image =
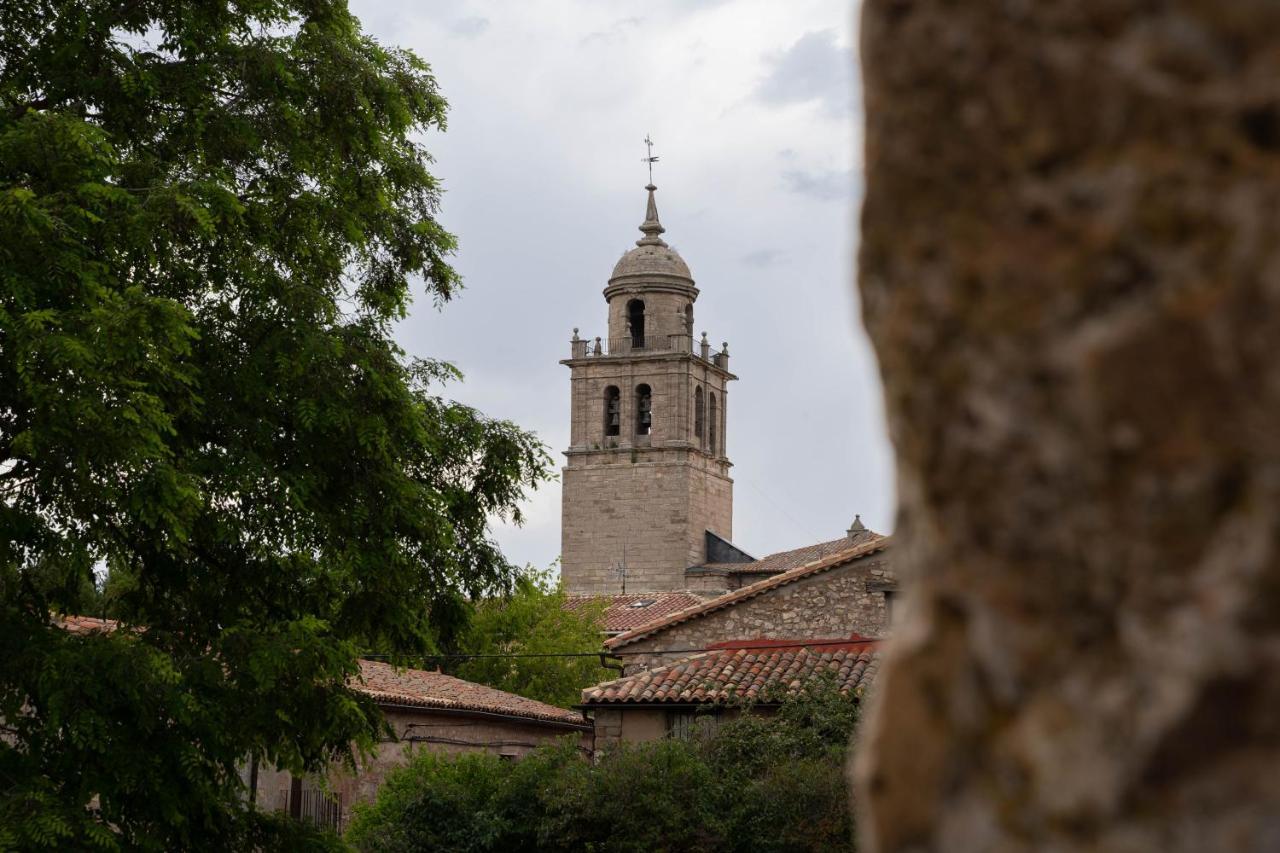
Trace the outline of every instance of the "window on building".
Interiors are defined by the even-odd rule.
[[[615,386],[609,386],[605,389],[604,424],[604,433],[606,437],[620,435],[621,416],[620,401],[620,390]]]
[[[636,435],[650,435],[652,427],[652,393],[649,385],[643,384],[636,387]]]
[[[895,597],[896,595],[895,591],[889,590],[884,591],[885,617],[885,621],[886,625],[892,626],[894,611]]]
[[[689,740],[705,738],[714,734],[719,726],[719,715],[713,712],[680,709],[667,711],[666,724],[668,737],[684,740]]]
[[[634,299],[627,303],[627,314],[628,326],[631,338],[631,347],[637,349],[645,347],[645,303],[638,299]]]
[[[692,338],[694,326],[694,315],[692,302],[684,308],[686,333]]]
[[[704,404],[703,391],[701,387],[696,386],[694,396],[694,433],[699,443],[704,443]]]
[[[708,450],[712,455],[716,455],[717,441],[717,400],[716,396],[713,392],[708,394]]]

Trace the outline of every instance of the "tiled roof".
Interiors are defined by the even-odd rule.
[[[652,621],[607,640],[604,646],[614,649],[644,638],[670,627],[741,602],[794,582],[846,564],[854,560],[886,550],[892,539],[884,535],[876,537],[834,552],[810,563],[761,580],[739,589]]]
[[[771,554],[754,562],[734,564],[708,564],[708,567],[718,568],[737,574],[776,574],[803,566],[829,555],[885,537],[880,534],[865,529],[852,535],[787,551]]]
[[[352,685],[355,689],[380,701],[423,707],[488,712],[554,722],[586,725],[579,713],[436,672],[408,669],[398,670],[389,664],[375,661],[360,660],[361,680]],[[119,624],[114,620],[74,615],[54,616],[54,623],[75,634],[114,630]]]
[[[705,600],[687,592],[668,592],[662,593],[606,595],[600,596],[571,595],[567,597],[566,609],[577,610],[595,602],[606,602],[604,611],[601,630],[610,634],[621,633],[648,623],[670,614],[701,604]]]
[[[87,616],[73,615],[55,615],[53,618],[54,624],[73,634],[84,634],[107,631],[113,631],[117,628],[119,623],[115,620]]]
[[[737,700],[777,701],[779,694],[793,694],[806,684],[824,676],[832,677],[841,691],[852,691],[859,697],[873,681],[878,667],[878,656],[872,641],[857,639],[838,640],[794,640],[721,644],[731,647],[706,652],[666,665],[594,686],[583,691],[583,705],[668,703],[673,704],[706,704]]]
[[[379,661],[360,660],[362,682],[354,685],[357,690],[381,702],[439,709],[493,713],[567,724],[586,725],[581,714],[517,695],[436,672],[398,668]]]

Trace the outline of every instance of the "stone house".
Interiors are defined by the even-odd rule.
[[[702,726],[711,728],[748,710],[753,713],[771,713],[785,696],[818,679],[830,678],[838,688],[860,697],[873,681],[879,663],[874,641],[863,638],[784,640],[732,643],[655,668],[636,671],[631,675],[584,690],[582,708],[592,715],[595,728],[595,748],[602,751],[623,742],[638,742],[667,737],[688,737]]]
[[[392,736],[376,745],[373,755],[362,759],[355,771],[336,766],[326,778],[294,777],[287,771],[247,764],[240,770],[250,798],[264,808],[288,812],[296,818],[341,829],[355,803],[371,800],[389,771],[407,763],[415,749],[444,753],[489,752],[515,761],[536,747],[569,737],[586,757],[593,752],[593,725],[583,714],[436,672],[397,668],[381,661],[361,660],[355,689],[375,700],[392,731]],[[117,630],[117,621],[77,615],[56,615],[53,621],[70,633],[81,634]]]
[[[295,777],[286,771],[246,768],[244,772],[253,797],[264,808],[285,811],[300,819],[337,828],[344,826],[355,803],[372,800],[389,770],[406,764],[414,751],[422,749],[443,753],[486,752],[515,760],[539,746],[569,737],[587,757],[593,750],[593,726],[579,713],[436,672],[397,668],[382,662],[362,660],[358,690],[376,700],[395,736],[378,744],[372,757],[362,760],[355,772],[337,767],[324,779]]]
[[[688,735],[696,725],[712,725],[741,713],[744,704],[767,714],[783,697],[820,678],[833,678],[840,688],[860,696],[873,681],[877,667],[876,642],[889,631],[896,580],[887,560],[890,538],[859,530],[858,535],[772,556],[774,568],[813,558],[728,593],[660,617],[607,639],[605,648],[623,661],[624,677],[584,690],[581,708],[592,717],[597,750],[622,742]]]
[[[835,548],[824,556],[631,629],[604,641],[606,649],[624,660],[624,675],[669,664],[694,652],[728,642],[823,637],[882,637],[887,635],[897,582],[887,559],[891,538],[873,535],[823,544]],[[806,548],[785,554],[804,553]]]

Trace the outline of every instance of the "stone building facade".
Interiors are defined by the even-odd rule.
[[[593,728],[581,714],[439,673],[419,670],[398,670],[385,663],[361,660],[361,678],[356,689],[377,701],[392,734],[377,744],[372,755],[362,757],[354,770],[335,764],[327,777],[294,776],[287,771],[269,767],[243,767],[242,774],[256,803],[264,809],[283,811],[298,819],[339,829],[345,826],[355,803],[372,801],[389,772],[408,763],[418,749],[447,754],[486,752],[515,760],[537,747],[569,737],[587,757],[593,751]]]
[[[622,743],[653,740],[665,737],[689,738],[700,730],[711,730],[745,712],[772,714],[783,700],[817,684],[832,683],[859,701],[874,681],[878,663],[877,641],[860,638],[814,639],[798,644],[788,640],[732,644],[648,670],[641,670],[583,691],[583,708],[591,714],[595,727],[595,749],[604,752]]]
[[[728,541],[732,534],[732,482],[727,454],[727,383],[736,378],[730,371],[727,344],[714,352],[704,334],[695,342],[693,309],[699,292],[684,260],[662,239],[653,186],[649,184],[646,216],[637,245],[619,260],[603,292],[608,306],[608,334],[590,340],[574,335],[567,365],[571,372],[571,435],[563,477],[561,576],[569,593],[590,595],[667,591],[685,588],[684,570],[707,561],[707,531]]]
[[[852,545],[815,561],[659,619],[610,639],[604,644],[612,652],[623,657],[625,675],[669,664],[698,650],[737,641],[857,636],[879,638],[888,635],[893,599],[898,585],[888,561],[889,537],[878,537]]]

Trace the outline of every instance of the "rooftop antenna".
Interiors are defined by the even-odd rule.
[[[652,154],[652,149],[654,144],[648,133],[643,141],[646,145],[648,154],[642,161],[648,164],[649,178],[649,184],[653,185],[653,164],[659,161],[659,157]]]
[[[626,558],[626,547],[624,543],[622,551],[622,558],[621,562],[615,565],[613,571],[621,581],[621,594],[626,595],[626,579],[627,575]]]

